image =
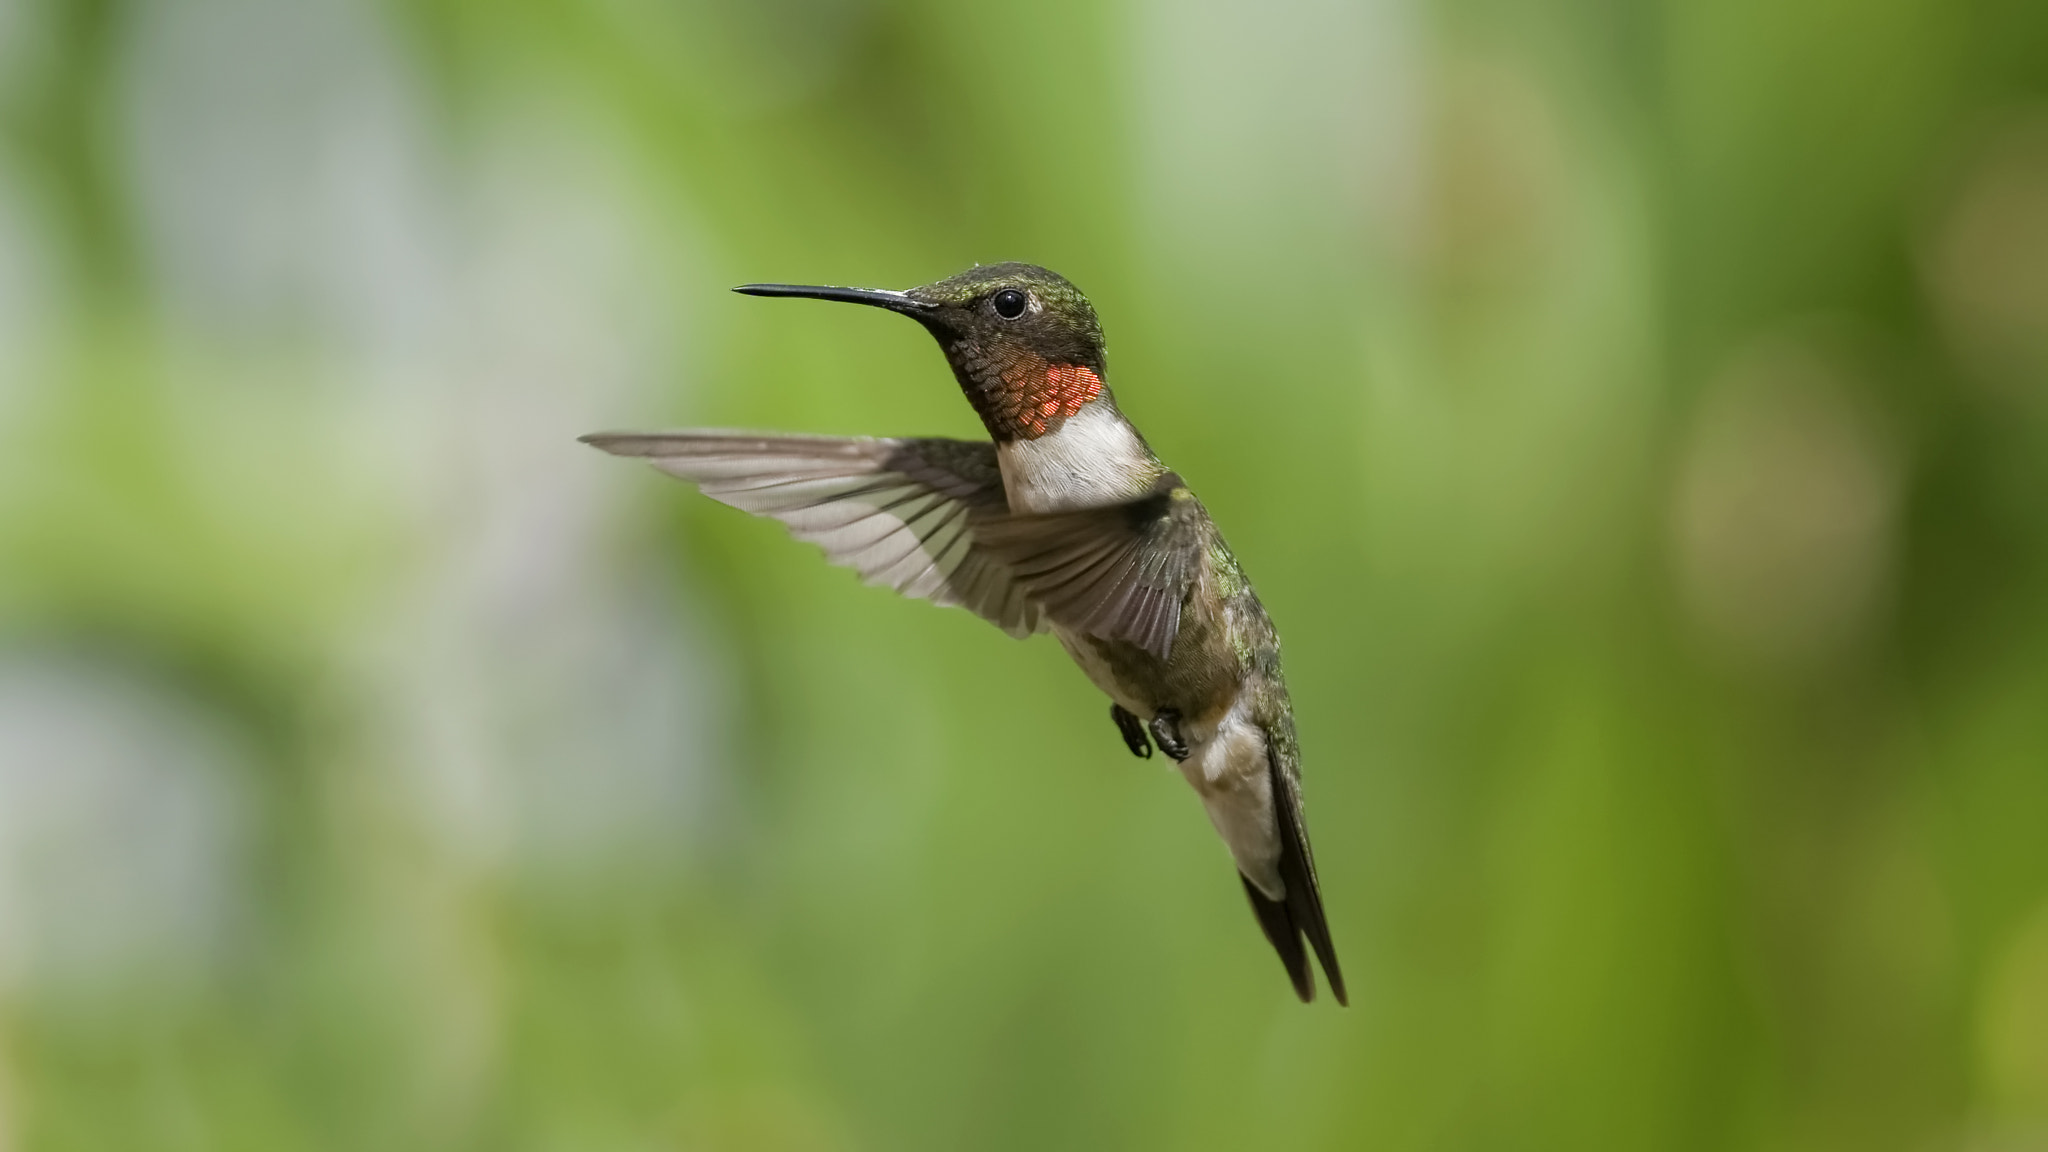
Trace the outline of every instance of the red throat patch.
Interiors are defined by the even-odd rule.
[[[1019,431],[1031,438],[1037,438],[1056,428],[1101,394],[1103,387],[1100,377],[1086,365],[1049,365],[1034,357],[1012,367],[1002,376],[1014,399],[1012,418]]]

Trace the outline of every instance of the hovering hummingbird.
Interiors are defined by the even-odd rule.
[[[1132,754],[1149,759],[1153,744],[1178,764],[1231,853],[1255,915],[1304,1003],[1316,990],[1304,940],[1317,956],[1339,1004],[1347,997],[1323,910],[1301,804],[1296,735],[1274,627],[1205,508],[1121,413],[1105,381],[1105,345],[1094,308],[1071,282],[1037,265],[984,265],[909,291],[772,284],[741,285],[743,295],[817,298],[879,307],[911,317],[934,335],[993,441],[774,435],[712,430],[592,434],[581,439],[616,455],[641,457],[723,503],[784,522],[797,538],[822,545],[828,560],[905,595],[968,608],[1017,638],[1049,630],[1112,703],[1111,716]]]

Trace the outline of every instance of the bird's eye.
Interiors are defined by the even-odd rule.
[[[993,308],[999,316],[1005,319],[1015,319],[1022,315],[1027,307],[1028,297],[1025,292],[1011,287],[996,292],[992,299]]]

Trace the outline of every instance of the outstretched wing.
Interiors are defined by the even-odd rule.
[[[987,549],[1014,569],[1018,579],[1053,621],[1069,629],[1106,639],[1127,641],[1165,661],[1170,655],[1189,588],[1199,572],[1207,548],[1206,517],[1196,499],[1170,472],[1154,494],[1134,502],[1064,513],[1008,516],[988,522],[981,537]]]
[[[580,439],[615,455],[647,458],[658,469],[697,484],[704,494],[739,509],[783,521],[796,538],[821,545],[831,563],[855,569],[868,583],[890,587],[906,596],[966,607],[1019,639],[1043,628],[1043,613],[1010,567],[983,547],[978,536],[990,518],[1007,515],[1007,504],[993,444],[941,439],[885,439],[772,435],[693,430],[658,433],[597,433]]]

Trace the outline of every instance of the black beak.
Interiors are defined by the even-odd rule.
[[[914,316],[931,312],[935,305],[913,298],[902,292],[878,289],[778,284],[751,284],[735,287],[734,291],[743,294],[768,297],[797,297],[854,303],[879,307]]]

